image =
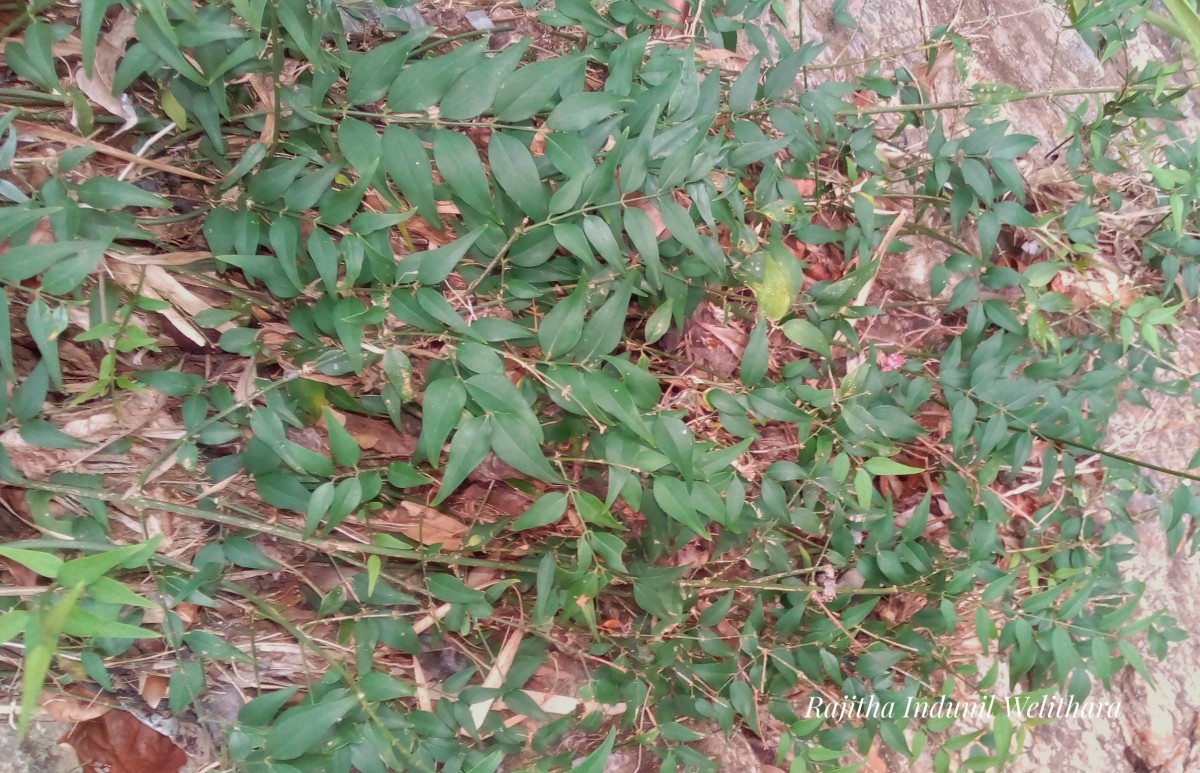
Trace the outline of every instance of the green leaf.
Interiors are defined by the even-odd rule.
[[[659,243],[652,220],[645,211],[637,207],[629,207],[624,210],[623,223],[626,233],[637,251],[642,264],[646,269],[647,279],[653,287],[662,288]]]
[[[392,124],[384,129],[382,140],[382,157],[388,174],[410,205],[416,208],[422,219],[438,230],[443,228],[433,191],[432,170],[428,155],[419,137],[411,130]]]
[[[540,321],[537,333],[538,344],[547,359],[554,360],[574,349],[582,335],[587,293],[586,283],[580,282],[572,293],[554,306]]]
[[[445,54],[410,63],[403,68],[388,91],[388,108],[397,113],[422,113],[429,107],[438,103],[455,79],[481,60],[487,44],[487,40],[477,40],[454,49]]]
[[[322,228],[314,228],[309,236],[308,245],[309,255],[325,287],[326,293],[336,298],[338,294],[337,282],[340,257],[337,246],[330,235]],[[291,266],[295,272],[295,250],[293,246],[284,256],[277,248],[276,253],[281,260],[281,266]],[[295,285],[300,283],[298,273],[294,280]],[[272,226],[272,231],[275,232],[275,225],[281,222],[277,220]]]
[[[413,49],[427,38],[434,30],[434,26],[425,26],[414,29],[396,40],[376,46],[354,61],[349,73],[346,94],[347,103],[354,105],[374,103],[383,98],[397,77]]]
[[[486,174],[474,144],[465,134],[446,130],[435,130],[433,144],[434,156],[438,169],[447,185],[456,196],[473,209],[485,216],[495,218],[495,209],[490,197]]]
[[[203,691],[205,684],[205,677],[203,664],[192,660],[183,660],[170,672],[168,692],[168,710],[173,714],[179,714],[196,700]]]
[[[86,611],[78,606],[70,610],[62,630],[68,635],[83,638],[93,638],[97,637],[139,639],[159,638],[160,634],[140,627],[104,618]]]
[[[292,472],[279,472],[255,476],[255,489],[262,500],[271,506],[301,512],[305,512],[311,500],[311,494]],[[240,431],[236,435],[240,437]]]
[[[6,644],[25,631],[29,623],[30,615],[26,610],[11,610],[0,615],[0,644]]]
[[[194,653],[210,660],[236,662],[250,664],[254,662],[250,656],[224,639],[204,630],[194,629],[183,634],[183,641]]]
[[[478,117],[490,108],[501,84],[513,71],[530,44],[532,38],[523,38],[494,56],[478,64],[460,75],[452,84],[440,103],[440,114],[442,118],[453,120],[464,120]]]
[[[668,476],[661,475],[654,478],[653,489],[655,500],[667,515],[705,539],[711,539],[705,526],[691,502],[691,496],[687,486],[682,480]]]
[[[367,596],[373,596],[381,571],[382,567],[380,556],[373,554],[368,557],[366,564],[367,572]]]
[[[423,285],[435,285],[443,281],[451,274],[468,251],[482,235],[485,230],[481,227],[459,238],[447,245],[408,257],[420,259],[417,271],[417,279]],[[398,272],[404,266],[404,260],[398,266]],[[398,281],[402,281],[398,276]]]
[[[5,44],[5,59],[9,67],[20,76],[34,83],[53,94],[62,94],[62,86],[55,71],[52,30],[51,26],[35,18],[26,26],[19,40],[15,38]]]
[[[160,208],[168,208],[172,205],[167,199],[144,190],[132,184],[109,177],[96,176],[88,178],[77,190],[80,201],[98,209],[117,209],[127,207]]]
[[[582,131],[612,116],[633,101],[615,94],[604,92],[580,92],[569,95],[553,109],[546,120],[546,127],[554,131],[571,132]]]
[[[66,308],[62,306],[51,307],[39,297],[28,305],[26,316],[26,327],[42,356],[44,365],[53,385],[61,391],[63,386],[57,343],[58,336],[68,327],[69,322]],[[12,257],[10,251],[6,259]]]
[[[260,408],[250,414],[250,426],[256,438],[265,444],[283,461],[296,472],[328,477],[333,475],[333,467],[331,460],[321,454],[286,439],[283,423],[271,408]]]
[[[110,577],[102,576],[89,583],[87,590],[89,597],[97,601],[108,604],[118,604],[150,608],[158,607],[158,604],[139,595],[122,583]]]
[[[21,702],[21,711],[18,723],[18,737],[23,739],[28,728],[28,722],[36,712],[43,683],[57,648],[59,637],[83,589],[83,585],[76,585],[70,589],[44,613],[40,617],[37,625],[27,627],[24,639],[25,649],[22,664],[23,672]]]
[[[825,46],[825,44],[806,43],[796,51],[784,57],[773,67],[768,70],[763,87],[763,97],[769,100],[774,100],[782,97],[793,89],[795,80],[801,68],[812,62]]]
[[[65,587],[71,587],[77,584],[89,584],[119,566],[132,567],[144,566],[161,541],[161,535],[157,535],[148,541],[74,559],[63,564],[58,573],[58,582]]]
[[[817,326],[803,319],[794,319],[786,322],[781,326],[781,330],[790,341],[827,357],[831,354],[829,341],[825,335]]]
[[[486,601],[485,594],[481,591],[467,586],[463,581],[452,575],[446,574],[430,574],[426,580],[427,588],[433,597],[444,602],[456,604],[473,604]]]
[[[456,379],[439,379],[426,385],[422,406],[423,410],[423,418],[418,444],[421,454],[436,469],[440,459],[442,448],[454,427],[458,425],[463,410],[466,404],[466,390],[462,382]]]
[[[788,275],[782,268],[771,253],[765,253],[763,261],[763,280],[759,282],[747,280],[745,284],[754,292],[762,314],[770,321],[776,322],[790,311],[793,294]]]
[[[659,340],[668,332],[672,318],[673,306],[673,299],[668,299],[659,305],[647,319],[644,329],[644,336],[646,344],[653,344]]]
[[[612,728],[605,741],[593,752],[580,763],[572,768],[573,773],[604,773],[616,736],[616,728]]]
[[[62,431],[49,422],[43,419],[30,419],[20,423],[19,428],[20,435],[23,440],[33,446],[45,448],[72,449],[82,449],[93,448],[92,444],[74,437]]]
[[[734,81],[729,89],[728,100],[730,111],[735,114],[740,114],[749,111],[758,92],[761,71],[762,55],[755,55],[745,66],[742,72]]]
[[[331,481],[326,481],[313,490],[306,509],[306,517],[303,534],[306,539],[316,532],[317,527],[329,511],[333,503],[335,492],[335,484]]]
[[[457,488],[465,479],[485,458],[491,445],[492,425],[488,418],[473,416],[461,425],[455,433],[451,443],[447,463],[438,492],[431,505],[436,506]]]
[[[67,295],[82,283],[96,268],[104,256],[105,243],[92,241],[93,242],[74,242],[76,249],[74,254],[50,266],[44,273],[41,284],[41,291],[53,295]]]
[[[1200,61],[1200,15],[1192,5],[1185,0],[1163,0],[1164,5],[1174,18],[1176,23],[1182,31],[1192,48],[1194,57]]]
[[[768,350],[766,334],[766,321],[763,315],[759,314],[754,328],[751,332],[740,364],[739,373],[741,382],[747,386],[754,386],[760,383],[766,375],[768,364]]]
[[[497,457],[519,471],[548,483],[562,482],[562,478],[554,470],[547,461],[530,427],[515,415],[503,413],[493,415],[492,448]]]
[[[897,584],[902,584],[907,581],[907,575],[902,564],[896,554],[890,551],[880,551],[875,557],[877,567],[882,574],[890,581]]]
[[[388,483],[397,488],[410,488],[425,485],[431,482],[430,478],[416,469],[413,465],[398,461],[392,463],[388,466],[387,475]]]
[[[412,685],[406,684],[391,676],[377,671],[372,671],[360,679],[359,687],[364,696],[368,701],[377,702],[389,701],[401,698],[410,697],[415,694],[415,689]]]
[[[557,522],[566,513],[567,499],[563,492],[550,492],[542,496],[519,517],[509,528],[513,531],[519,531],[547,526]]]
[[[337,420],[328,407],[324,407],[323,411],[325,427],[328,435],[331,453],[336,464],[346,467],[357,467],[361,457],[361,450],[357,442]]]
[[[627,317],[632,288],[630,280],[626,279],[619,282],[613,289],[611,295],[586,325],[574,353],[577,359],[582,362],[610,353],[620,344],[624,337],[624,324]]]
[[[498,131],[493,131],[488,145],[488,158],[492,173],[497,183],[533,221],[544,221],[548,215],[549,196],[541,181],[532,155],[523,143],[511,136]]]
[[[523,121],[542,111],[560,88],[564,80],[583,63],[578,53],[563,57],[556,57],[524,66],[506,78],[496,94],[493,107],[497,119],[503,122]]]
[[[614,518],[609,508],[597,496],[585,491],[577,490],[572,493],[572,499],[580,519],[585,523],[607,529],[620,530],[624,529],[621,523]]]
[[[669,416],[659,416],[653,428],[653,436],[660,451],[664,454],[687,481],[691,482],[693,475],[692,454],[695,442],[694,435],[682,421],[677,418]]]
[[[4,546],[0,545],[0,555],[16,562],[42,576],[54,580],[63,564],[61,559],[51,553]]]
[[[266,735],[264,747],[268,755],[275,760],[290,760],[299,757],[322,741],[328,731],[359,703],[359,699],[352,696],[311,705],[302,705],[284,711],[272,724]]]

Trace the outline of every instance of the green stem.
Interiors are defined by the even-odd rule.
[[[240,529],[244,529],[304,545],[310,548],[333,554],[371,554],[425,563],[489,568],[525,574],[536,574],[537,567],[486,559],[432,554],[419,551],[384,547],[331,539],[305,538],[300,530],[277,524],[240,517],[218,510],[208,510],[144,496],[122,494],[95,489],[31,480],[15,480],[11,485],[30,490],[47,492],[55,495],[98,500],[111,503],[120,503],[135,509],[159,510]]]
[[[0,30],[0,39],[6,38],[34,21],[37,14],[45,10],[54,4],[53,0],[46,0],[45,2],[27,5],[24,13],[16,17]]]
[[[500,26],[484,29],[475,29],[432,40],[416,48],[410,58],[416,58],[433,49],[451,42],[478,37],[489,34],[513,31],[516,27],[510,26]]]
[[[1070,96],[1104,95],[1133,92],[1156,92],[1160,88],[1156,85],[1140,85],[1102,86],[1055,89],[1027,92],[1011,98],[990,100],[973,98],[936,102],[917,103],[906,105],[884,105],[861,108],[849,108],[837,111],[836,116],[864,116],[971,108],[986,105],[1008,104],[1039,99],[1047,99]]]
[[[69,100],[65,97],[61,95],[49,94],[42,92],[28,89],[14,88],[0,88],[0,99],[18,99],[30,101],[57,104],[69,104]]]

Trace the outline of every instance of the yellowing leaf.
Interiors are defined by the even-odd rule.
[[[746,282],[754,292],[761,311],[768,320],[776,322],[789,313],[794,295],[787,274],[774,256],[768,253],[764,257],[763,282]]]

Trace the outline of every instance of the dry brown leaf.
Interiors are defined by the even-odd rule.
[[[151,728],[128,712],[122,711],[110,711],[101,716],[78,724],[61,740],[73,747],[84,766],[84,773],[176,773],[187,763],[187,755],[166,736]]]
[[[411,457],[416,449],[417,439],[413,436],[400,433],[389,421],[353,414],[346,414],[338,417],[346,430],[356,441],[363,450],[371,450],[389,457]]]
[[[748,62],[749,58],[743,54],[725,49],[714,49],[702,48],[695,51],[696,58],[705,63],[713,63],[730,70],[741,72]]]
[[[575,713],[578,709],[583,708],[585,715],[597,711],[607,716],[616,716],[626,713],[626,703],[611,704],[602,704],[592,701],[586,701],[570,696],[531,690],[521,690],[524,694],[548,714],[563,715]],[[499,709],[505,708],[502,700],[498,700],[496,706]]]
[[[798,194],[804,197],[810,197],[815,193],[816,183],[812,178],[787,178],[787,182],[791,183],[796,190]]]
[[[430,507],[413,502],[402,502],[400,508],[390,510],[380,511],[373,523],[376,528],[398,531],[410,539],[425,545],[441,544],[446,550],[457,550],[461,548],[463,538],[468,530],[467,525]]]
[[[42,691],[39,701],[40,706],[53,721],[60,722],[72,723],[83,722],[98,718],[109,712],[113,707],[103,700],[86,700],[70,696]]]
[[[95,411],[78,411],[74,419],[61,425],[59,429],[70,436],[93,443],[89,449],[53,449],[34,446],[24,439],[16,428],[0,433],[0,447],[7,451],[14,466],[26,476],[41,480],[51,472],[67,470],[97,454],[110,443],[138,431],[142,434],[153,434],[158,437],[180,437],[183,430],[172,423],[168,415],[161,410],[166,398],[158,392],[123,392],[113,401],[98,404]]]
[[[93,102],[113,114],[122,118],[126,121],[112,136],[120,135],[134,126],[139,120],[131,99],[126,95],[115,96],[113,89],[114,76],[118,65],[124,54],[129,41],[135,37],[134,16],[124,9],[109,31],[99,39],[96,46],[91,77],[88,77],[83,66],[78,70],[75,79],[82,92]]]
[[[18,587],[35,588],[39,583],[39,574],[21,564],[6,557],[0,557],[0,567],[7,569],[12,576],[14,583],[12,587]]]
[[[156,708],[163,698],[167,696],[170,681],[167,677],[155,674],[147,674],[143,672],[140,676],[139,692],[146,704],[152,708]]]
[[[550,134],[550,130],[543,124],[538,127],[530,144],[530,151],[533,156],[538,157],[543,156],[545,152],[545,144],[547,136]]]
[[[268,75],[255,73],[246,75],[236,79],[233,83],[248,83],[258,99],[264,114],[264,123],[259,136],[259,143],[269,143],[273,141],[275,134],[276,92],[272,79]]]
[[[213,345],[204,334],[190,322],[190,318],[213,308],[208,302],[193,293],[159,265],[146,265],[137,267],[121,262],[108,263],[108,270],[116,282],[129,290],[138,292],[141,296],[165,301],[172,304],[172,308],[162,310],[158,312],[175,330],[200,350],[209,350]],[[217,327],[221,332],[235,327],[230,321]]]
[[[676,27],[682,27],[689,9],[689,4],[688,0],[667,0],[667,4],[671,7],[671,11],[663,12],[661,18],[664,24]]]
[[[207,251],[179,251],[151,255],[110,252],[105,254],[108,258],[133,265],[177,266],[185,265],[213,258],[212,253]]]
[[[649,217],[654,228],[655,237],[661,237],[665,234],[668,238],[671,236],[664,223],[657,207],[652,203],[648,201],[641,201],[637,206],[645,212]]]

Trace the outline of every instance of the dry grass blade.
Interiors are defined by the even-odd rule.
[[[134,164],[194,180],[209,183],[216,183],[213,178],[159,161],[140,157],[135,154],[95,140],[78,137],[70,133],[49,126],[22,121],[13,121],[21,133],[34,135],[46,141],[58,142],[73,147],[87,147],[98,153],[123,160]]]
[[[509,635],[501,649],[492,668],[485,678],[482,687],[487,688],[498,688],[503,685],[509,670],[515,658],[520,644],[523,639],[523,635],[520,630],[514,629]],[[472,704],[470,711],[473,723],[476,728],[480,727],[495,702],[495,698]],[[466,734],[466,730],[462,729],[459,733]]]

